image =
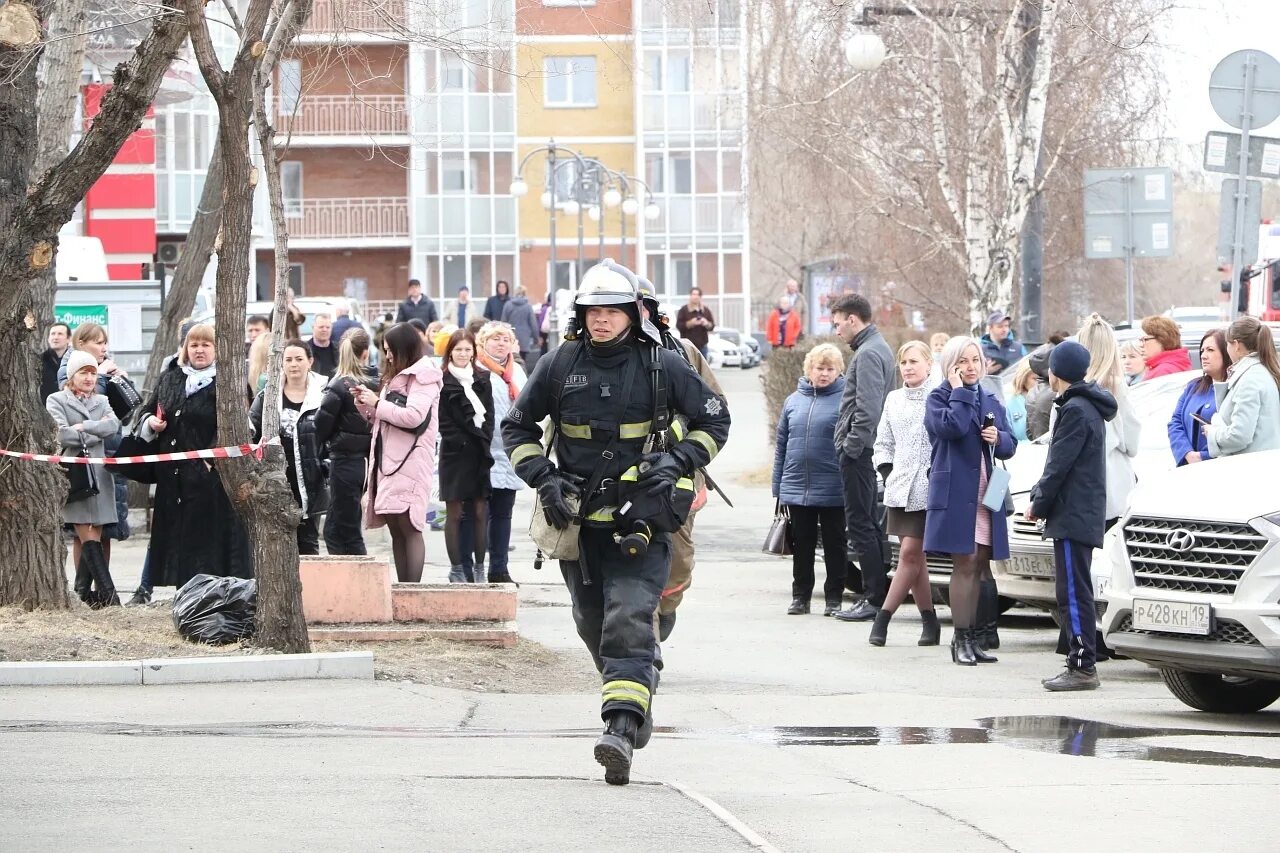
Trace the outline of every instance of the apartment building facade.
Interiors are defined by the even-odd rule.
[[[644,272],[674,309],[694,285],[701,288],[722,324],[743,327],[749,322],[748,238],[744,186],[745,46],[741,0],[315,0],[313,15],[294,48],[281,60],[272,94],[286,199],[292,282],[302,295],[345,295],[374,304],[401,298],[408,279],[419,279],[432,297],[447,302],[465,285],[477,296],[488,296],[499,279],[525,286],[535,301],[545,298],[551,278],[552,213],[544,203],[549,181],[545,148],[553,138],[562,167],[556,170],[556,280],[567,289],[602,255],[615,257]],[[199,95],[157,112],[157,223],[161,260],[175,259],[199,197],[216,119],[209,97]],[[263,197],[257,224],[256,262],[260,296],[268,294],[273,271],[272,236]],[[574,155],[607,167],[577,213],[566,201],[587,190]],[[636,205],[598,205],[608,187],[635,198]],[[519,199],[509,189],[518,177],[532,189]],[[652,201],[657,218],[642,215]]]

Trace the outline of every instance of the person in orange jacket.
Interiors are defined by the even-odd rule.
[[[772,347],[779,347],[790,348],[794,347],[802,331],[799,313],[793,310],[791,299],[785,295],[778,299],[777,307],[771,313],[767,321],[766,331],[767,339]]]

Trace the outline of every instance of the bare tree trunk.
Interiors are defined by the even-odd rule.
[[[0,371],[0,446],[27,451],[56,452],[53,427],[39,398],[41,318],[51,315],[54,283],[41,276],[53,263],[58,231],[72,217],[76,204],[102,175],[126,140],[140,125],[186,33],[184,21],[169,14],[159,18],[129,61],[115,69],[114,84],[93,124],[74,149],[32,185],[39,140],[37,122],[38,87],[36,70],[43,44],[39,39],[41,21],[35,21],[35,41],[11,23],[0,36],[0,181],[0,362],[7,367]],[[61,609],[68,605],[60,524],[67,483],[56,466],[8,460],[0,464],[0,571],[0,606]],[[23,4],[10,4],[11,15],[25,15]],[[47,15],[50,1],[38,7]]]
[[[222,230],[217,279],[217,356],[218,436],[221,444],[243,444],[250,438],[243,402],[247,381],[241,334],[250,268],[255,178],[249,152],[249,127],[254,108],[255,75],[271,73],[263,57],[279,57],[279,50],[268,50],[277,37],[292,36],[295,3],[288,2],[268,34],[271,4],[268,0],[253,0],[243,14],[239,52],[230,70],[223,70],[214,51],[201,0],[184,0],[197,62],[219,109],[219,145],[223,169]],[[248,458],[218,461],[218,471],[230,497],[245,523],[252,547],[259,594],[254,642],[285,652],[306,652],[310,647],[301,601],[296,533],[301,514],[285,478],[281,447],[270,445],[261,461]],[[276,410],[279,394],[278,379],[274,391],[268,386],[265,410]],[[263,431],[264,439],[278,435],[278,421],[274,432]]]
[[[178,339],[180,321],[191,315],[207,266],[214,251],[222,219],[221,212],[223,187],[220,143],[215,142],[200,202],[183,247],[183,252],[169,288],[149,359],[144,385],[148,389],[154,388],[165,358],[176,351],[180,343]]]

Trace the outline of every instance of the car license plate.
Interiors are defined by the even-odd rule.
[[[1022,555],[1011,555],[1006,564],[1009,573],[1021,576],[1052,579],[1055,575],[1055,568],[1052,559]]]
[[[1133,628],[1141,630],[1198,635],[1207,635],[1211,633],[1212,611],[1211,605],[1141,599],[1134,599],[1132,615]]]

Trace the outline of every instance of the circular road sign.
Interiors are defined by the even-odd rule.
[[[1234,52],[1221,60],[1212,72],[1209,88],[1209,96],[1214,110],[1223,121],[1236,128],[1243,128],[1242,114],[1248,109],[1252,113],[1250,129],[1263,128],[1280,116],[1280,61],[1260,50],[1247,49]],[[1254,72],[1251,104],[1245,104],[1245,82],[1246,68],[1251,58],[1254,64]]]

